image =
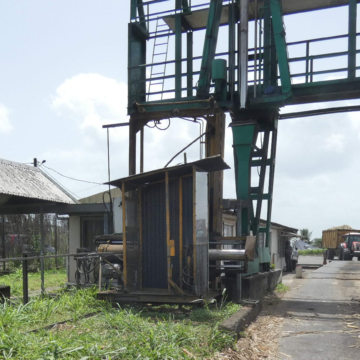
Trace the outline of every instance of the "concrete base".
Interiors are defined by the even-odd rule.
[[[223,321],[220,325],[220,327],[227,331],[232,332],[238,335],[240,332],[244,331],[249,324],[254,321],[262,309],[262,303],[260,302],[253,306],[245,306],[236,313],[227,319]]]
[[[9,299],[10,299],[10,286],[0,286],[0,302],[3,302],[4,300],[4,298]]]
[[[268,281],[268,291],[272,292],[273,291],[276,289],[277,285],[281,282],[282,276],[282,270],[278,269],[278,270],[271,271],[269,272]]]
[[[264,273],[258,273],[250,276],[242,277],[242,299],[261,300],[267,291],[274,291],[277,285],[281,282],[282,276],[282,270],[277,270]],[[236,293],[235,278],[227,278],[221,279],[226,289],[227,299],[231,301],[235,301],[236,297]]]
[[[259,273],[243,278],[242,281],[242,298],[244,299],[261,300],[266,293],[268,289],[268,281],[269,273]]]

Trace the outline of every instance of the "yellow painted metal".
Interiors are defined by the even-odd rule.
[[[182,186],[182,177],[180,177],[179,180],[179,252],[180,276],[180,288],[184,287],[183,286],[183,207]]]
[[[169,195],[169,177],[168,172],[165,172],[165,189],[166,197],[165,195],[166,201],[166,232],[167,252],[167,272],[168,280],[172,278],[171,269],[171,265],[170,244],[170,216]],[[171,288],[171,287],[169,283],[168,284],[168,291],[170,294]]]
[[[170,240],[169,244],[170,250],[170,257],[174,257],[175,255],[175,240]]]
[[[322,246],[323,248],[332,249],[336,249],[339,245],[343,241],[342,236],[346,234],[351,232],[360,233],[360,230],[351,230],[347,229],[343,230],[337,229],[335,230],[324,230],[322,234]]]
[[[127,266],[126,257],[127,259],[126,252],[126,203],[125,188],[125,184],[123,181],[122,186],[122,209],[123,229],[123,262],[124,272],[123,270],[124,278],[124,282],[125,288],[127,285]]]

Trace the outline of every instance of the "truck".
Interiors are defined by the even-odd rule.
[[[335,228],[323,231],[322,236],[322,247],[327,250],[327,258],[332,261],[336,255],[339,260],[350,260],[354,257],[358,257],[358,261],[360,258],[360,230],[354,230],[349,227],[344,228]]]

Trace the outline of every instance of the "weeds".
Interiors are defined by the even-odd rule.
[[[173,306],[158,306],[152,314],[162,314],[154,321],[154,316],[146,316],[146,307],[128,306],[113,308],[108,302],[96,300],[96,288],[61,293],[55,299],[46,297],[33,299],[26,305],[7,302],[0,304],[0,358],[9,359],[41,359],[45,360],[68,359],[189,359],[189,352],[197,358],[211,358],[213,353],[232,346],[234,341],[234,336],[223,331],[218,327],[219,322],[239,310],[239,305],[229,303],[211,304],[202,309],[184,308],[183,318],[177,317],[179,310]],[[29,330],[42,328],[51,323],[74,318],[74,321],[59,325],[48,331],[29,332]],[[99,314],[89,318],[80,318],[81,315],[101,310]]]
[[[290,290],[290,287],[283,284],[284,283],[279,283],[276,288],[276,291],[281,293],[282,292],[286,292]]]
[[[7,285],[11,286],[11,296],[22,296],[23,286],[22,273],[22,269],[18,268],[14,273],[0,277],[0,285]],[[45,270],[45,288],[53,287],[57,287],[64,286],[67,280],[66,271],[67,270],[63,269],[58,270]],[[28,286],[30,291],[40,290],[41,287],[40,272],[34,273],[28,273]]]

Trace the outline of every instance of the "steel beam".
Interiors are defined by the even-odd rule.
[[[248,87],[248,20],[248,0],[240,0],[240,19],[238,39],[239,39],[239,63],[240,71],[237,72],[239,77],[238,81],[239,85],[240,107],[243,110],[246,106]]]
[[[176,14],[175,17],[175,97],[176,101],[181,99],[182,77],[182,60],[181,62],[182,54],[182,23],[181,18],[182,20],[182,14]]]
[[[209,94],[210,89],[211,75],[211,66],[215,55],[217,43],[218,33],[220,22],[222,10],[223,2],[222,0],[211,0],[210,4],[205,38],[203,52],[201,67],[197,90],[197,94],[198,98],[207,98]]]
[[[356,33],[357,23],[356,25],[357,19],[357,0],[349,0],[349,28],[348,33],[349,31],[348,44],[348,49],[349,53],[348,58],[348,69],[349,67],[348,76],[350,78],[355,78],[356,76]]]
[[[274,37],[277,55],[281,81],[282,93],[285,94],[291,95],[291,80],[289,66],[288,62],[285,36],[285,32],[283,24],[283,18],[282,13],[281,4],[280,0],[270,0],[270,6],[272,18],[272,22],[274,33]]]

